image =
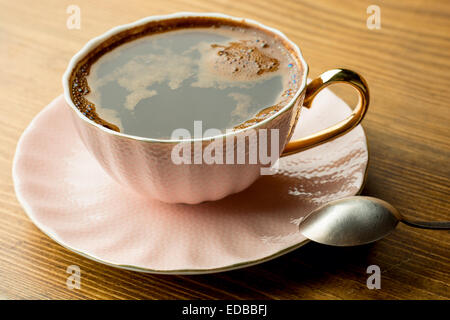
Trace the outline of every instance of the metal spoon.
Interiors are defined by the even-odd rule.
[[[329,202],[325,205],[317,209],[312,212],[302,220],[299,226],[299,230],[305,237],[316,242],[329,245],[340,246],[351,246],[365,244],[376,241],[384,237],[394,230],[399,221],[412,227],[428,229],[435,229],[446,230],[450,229],[450,222],[429,222],[409,221],[402,217],[398,210],[388,203],[382,200],[376,198],[363,196],[353,196]]]

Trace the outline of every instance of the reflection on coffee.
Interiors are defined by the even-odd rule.
[[[73,102],[86,117],[110,129],[132,135],[151,138],[169,138],[173,130],[184,127],[192,132],[194,121],[202,120],[204,129],[215,128],[222,130],[248,127],[275,113],[289,102],[299,85],[302,71],[281,40],[261,30],[224,20],[186,24],[172,24],[150,28],[116,43],[112,42],[81,63],[73,74],[71,81]]]

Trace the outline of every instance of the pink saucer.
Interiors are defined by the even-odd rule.
[[[193,205],[171,205],[144,198],[120,186],[109,177],[85,149],[69,117],[69,111],[61,95],[35,117],[20,139],[14,159],[13,176],[17,196],[32,221],[47,235],[66,248],[102,263],[136,271],[177,274],[211,273],[239,268],[267,261],[302,246],[309,241],[297,232],[298,222],[313,209],[331,200],[357,194],[364,183],[368,161],[368,152],[365,134],[361,126],[344,136],[321,146],[281,159],[279,172],[275,175],[262,177],[248,189],[219,201]],[[303,108],[294,138],[311,133],[343,119],[351,113],[350,108],[329,90],[324,90],[310,110]]]

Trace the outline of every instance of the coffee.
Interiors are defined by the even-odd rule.
[[[160,25],[147,25],[134,32],[128,32],[109,40],[78,65],[71,78],[72,98],[78,109],[88,118],[110,129],[132,135],[151,138],[169,138],[176,128],[185,128],[192,132],[194,121],[202,120],[203,129],[216,128],[221,130],[248,127],[274,114],[289,102],[299,86],[302,70],[281,39],[262,30],[222,19],[209,19],[188,22],[175,19]]]

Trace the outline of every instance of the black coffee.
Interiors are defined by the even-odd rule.
[[[267,117],[286,105],[298,87],[302,71],[281,40],[259,29],[223,23],[214,23],[210,27],[193,24],[189,27],[160,29],[156,32],[147,32],[112,48],[106,48],[81,66],[72,79],[72,95],[79,109],[89,118],[111,129],[132,135],[153,138],[170,138],[174,129],[185,128],[192,132],[194,121],[202,121],[203,129],[216,128],[222,130],[249,126]]]

